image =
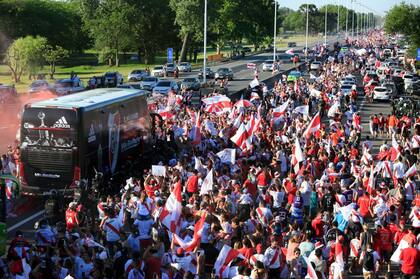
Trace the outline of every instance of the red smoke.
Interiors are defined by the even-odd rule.
[[[1,112],[0,121],[0,152],[3,153],[7,151],[7,146],[10,145],[15,146],[19,144],[16,137],[20,126],[20,117],[23,110],[25,104],[32,103],[43,100],[56,97],[57,96],[48,91],[37,92],[39,93],[27,94],[21,94],[14,100],[4,104],[0,104],[0,114]]]

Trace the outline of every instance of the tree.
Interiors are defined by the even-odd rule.
[[[122,51],[127,49],[132,41],[131,32],[128,18],[132,7],[122,0],[94,0],[81,0],[79,6],[82,12],[85,26],[95,43],[95,47],[100,50],[105,48],[109,48],[113,51],[115,59],[115,65],[119,67],[119,53]]]
[[[58,45],[73,52],[78,52],[88,47],[91,43],[87,32],[82,31],[82,19],[74,4],[68,1],[36,0],[2,0],[0,3],[0,9],[1,13],[0,20],[0,33],[6,37],[6,48],[13,40],[30,35],[45,37],[51,45]],[[0,52],[2,47],[0,43]]]
[[[25,36],[27,37],[16,39],[9,47],[6,53],[5,62],[9,68],[12,74],[12,77],[15,83],[20,82],[21,76],[24,72],[28,72],[31,77],[37,73],[38,69],[42,66],[43,58],[43,51],[47,43],[46,38],[40,37]]]
[[[54,79],[54,76],[56,68],[56,63],[61,60],[68,57],[69,55],[69,51],[57,45],[54,47],[50,45],[47,45],[44,50],[43,55],[43,57],[48,64],[49,62],[50,68],[50,79]]]
[[[183,39],[180,57],[179,62],[185,61],[188,45],[189,40],[193,39],[197,40],[203,37],[203,32],[204,16],[203,17],[204,6],[203,5],[204,1],[200,0],[170,0],[169,3],[170,7],[175,13],[175,23],[180,27],[179,34]]]
[[[420,46],[420,26],[419,22],[420,14],[420,7],[412,4],[408,4],[404,3],[397,5],[390,9],[385,18],[385,22],[384,27],[386,32],[391,33],[401,33],[407,36],[416,47]]]

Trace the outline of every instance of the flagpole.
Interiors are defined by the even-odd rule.
[[[205,85],[206,81],[206,56],[207,38],[207,0],[204,0],[204,51],[203,56],[204,54],[203,61],[203,82]]]
[[[305,59],[307,62],[308,46],[308,23],[309,13],[308,2],[306,5],[306,29],[305,46]]]
[[[274,0],[274,27],[273,44],[273,65],[277,59],[276,58],[276,39],[277,19],[277,0]]]

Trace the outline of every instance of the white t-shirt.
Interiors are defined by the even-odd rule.
[[[136,219],[134,222],[134,226],[135,224],[138,228],[139,234],[139,239],[150,239],[151,237],[151,230],[154,223],[153,219],[143,220]]]
[[[94,267],[93,263],[86,263],[83,259],[79,257],[76,257],[74,258],[75,262],[75,278],[78,279],[83,279],[83,272],[85,276],[88,276],[90,272],[93,268]]]
[[[120,235],[112,229],[111,230],[111,226],[117,230],[119,231],[123,226],[123,224],[116,218],[112,218],[107,220],[106,220],[103,226],[103,229],[106,233],[106,240],[112,242],[120,240]]]
[[[394,164],[394,174],[396,177],[397,178],[403,178],[406,170],[405,171],[405,167],[403,163],[401,162],[396,162],[398,163]]]

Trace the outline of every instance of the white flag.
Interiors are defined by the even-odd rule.
[[[195,164],[194,169],[201,173],[205,171],[205,168],[202,163],[200,159],[196,157],[194,157],[195,161]]]
[[[257,78],[254,78],[250,83],[249,85],[251,89],[252,88],[259,86],[259,82]]]
[[[221,159],[222,164],[223,163],[231,163],[233,166],[235,163],[236,152],[235,149],[231,149],[227,148],[215,154]]]
[[[294,109],[293,112],[298,113],[300,113],[304,115],[309,115],[309,106],[307,105],[302,105],[304,106],[299,106]]]
[[[210,170],[203,182],[201,186],[200,192],[200,196],[208,193],[209,192],[213,190],[213,170]]]

